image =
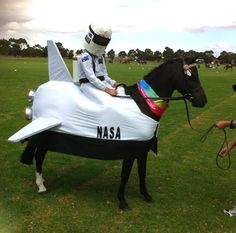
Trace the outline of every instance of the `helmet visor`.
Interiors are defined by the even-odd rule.
[[[87,42],[89,44],[91,40],[96,44],[103,46],[107,46],[109,43],[111,39],[110,38],[106,38],[101,36],[97,34],[92,30],[91,25],[89,27],[90,32],[86,35],[85,39]]]

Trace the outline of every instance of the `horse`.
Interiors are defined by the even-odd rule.
[[[143,59],[137,59],[137,63],[140,64],[147,64],[147,61]]]
[[[212,64],[210,63],[205,63],[205,68],[213,68]]]
[[[21,162],[25,164],[32,164],[35,157],[36,169],[36,183],[38,187],[38,193],[46,192],[46,188],[44,185],[44,179],[42,173],[42,167],[47,151],[52,151],[104,160],[123,160],[121,172],[121,178],[117,196],[120,210],[129,210],[130,208],[125,197],[125,189],[135,160],[137,160],[139,179],[139,185],[140,193],[145,201],[151,204],[154,200],[148,191],[146,184],[147,157],[150,150],[156,151],[157,143],[157,129],[153,129],[153,133],[151,138],[146,140],[123,140],[125,141],[113,140],[120,137],[119,127],[110,129],[106,128],[102,129],[98,128],[99,139],[90,139],[86,137],[73,137],[73,135],[56,132],[52,130],[46,130],[21,141],[28,142],[21,156]],[[156,67],[140,80],[132,85],[124,87],[126,95],[119,97],[109,97],[115,99],[120,98],[123,104],[129,99],[145,117],[153,122],[159,123],[160,119],[167,107],[174,91],[176,90],[184,96],[191,95],[190,101],[193,107],[204,107],[207,102],[207,98],[200,81],[195,61],[195,58],[186,58],[184,59],[176,59],[168,61]],[[142,123],[143,127],[147,127],[152,128],[153,126],[148,121]],[[146,91],[147,86],[153,92]],[[51,93],[49,98],[53,98]],[[127,111],[126,115],[129,115]]]
[[[224,67],[224,68],[227,72],[228,69],[232,69],[231,70],[233,69],[233,65],[231,64],[226,64]]]
[[[129,64],[130,63],[132,59],[130,57],[126,56],[122,57],[119,59],[120,60],[118,61],[122,64]]]

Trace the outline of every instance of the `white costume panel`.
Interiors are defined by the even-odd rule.
[[[141,112],[135,102],[130,98],[113,97],[103,91],[99,90],[91,84],[85,84],[83,86],[90,85],[89,89],[96,98],[93,98],[82,93],[79,87],[70,82],[56,81],[49,81],[38,88],[35,94],[33,105],[33,120],[34,120],[40,117],[47,118],[54,118],[62,122],[61,125],[52,129],[54,131],[92,138],[115,140],[130,140],[145,141],[151,139],[154,135],[158,122],[147,116]]]
[[[153,137],[159,123],[142,113],[134,101],[129,96],[125,96],[123,88],[118,90],[118,94],[124,97],[114,97],[97,88],[92,83],[85,83],[79,86],[74,84],[71,76],[54,42],[48,40],[49,79],[50,81],[38,87],[34,97],[32,108],[33,112],[33,121],[10,137],[8,140],[15,142],[47,130],[59,132],[71,135],[104,140],[104,139],[120,141],[132,140],[133,141],[147,141]],[[103,68],[98,71],[107,72]]]

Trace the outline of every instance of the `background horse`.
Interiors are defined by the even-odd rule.
[[[133,164],[135,159],[137,159],[140,188],[140,192],[146,202],[153,202],[153,198],[149,193],[146,186],[146,176],[147,154],[150,149],[155,150],[156,144],[156,134],[150,140],[142,141],[128,141],[102,140],[102,144],[96,145],[96,139],[88,141],[82,137],[77,142],[71,135],[61,134],[57,132],[50,131],[46,131],[30,137],[24,141],[28,141],[27,145],[21,157],[21,162],[28,164],[32,164],[32,160],[35,156],[36,166],[36,183],[39,188],[39,192],[45,192],[44,180],[42,174],[42,167],[45,156],[48,150],[53,151],[82,156],[99,159],[123,159],[120,184],[117,196],[118,196],[120,209],[125,210],[130,209],[125,198],[125,188],[128,181]],[[151,118],[155,121],[159,122],[162,114],[158,112],[164,110],[157,109],[157,115],[155,111],[155,104],[153,109],[149,102],[166,105],[175,90],[179,91],[182,95],[191,94],[191,102],[194,107],[204,107],[207,101],[206,96],[200,82],[195,62],[195,59],[187,59],[184,61],[181,59],[175,59],[162,64],[154,69],[141,80],[135,84],[125,88],[126,93],[134,100],[141,112]],[[150,95],[145,96],[145,90],[141,88],[143,82],[149,87],[156,96],[154,101]],[[109,154],[109,158],[100,154],[102,154]]]
[[[226,64],[224,67],[225,70],[229,70],[228,69],[232,70],[233,69],[233,65],[231,64]]]
[[[123,56],[125,57],[120,57],[119,62],[122,64],[129,64],[131,62],[131,58],[127,56]]]

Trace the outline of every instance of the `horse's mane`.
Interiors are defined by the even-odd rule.
[[[153,76],[153,75],[158,76],[158,74],[162,73],[164,69],[166,69],[167,66],[174,63],[178,62],[182,62],[183,61],[179,58],[176,58],[169,60],[152,69],[149,73],[144,76],[144,79],[148,77]]]

